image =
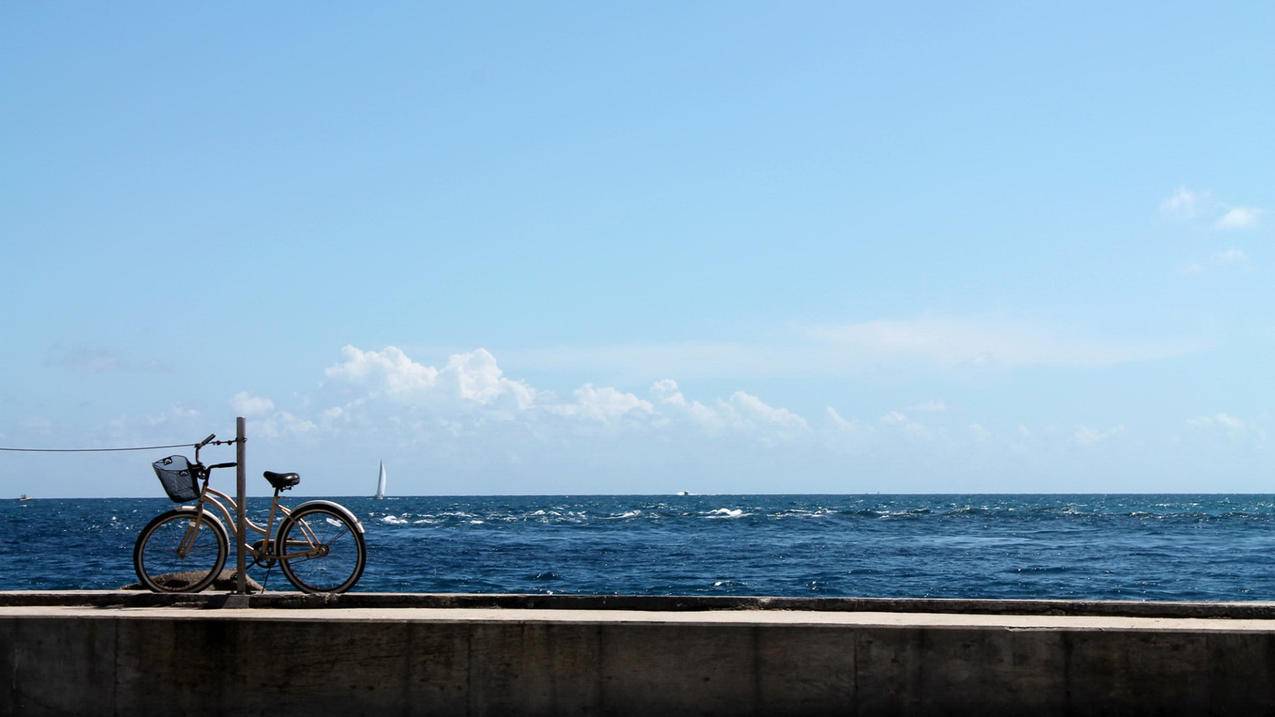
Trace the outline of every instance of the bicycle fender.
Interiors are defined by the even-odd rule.
[[[201,520],[205,520],[215,524],[220,528],[229,539],[232,534],[226,530],[224,523],[215,515],[209,510],[205,509]],[[193,506],[182,505],[174,507],[174,511],[194,513],[198,510]],[[233,549],[233,542],[230,547]]]
[[[351,521],[360,534],[365,534],[365,528],[361,522],[354,513],[344,506],[338,503],[327,500],[309,500],[291,509],[292,514],[310,506],[321,505],[332,509],[342,514]]]

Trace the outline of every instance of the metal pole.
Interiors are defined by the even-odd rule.
[[[237,483],[236,550],[236,592],[241,595],[247,595],[246,570],[246,552],[245,543],[247,532],[246,509],[245,422],[244,417],[236,417],[236,479]]]

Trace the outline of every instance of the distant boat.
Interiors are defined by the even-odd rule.
[[[686,496],[690,495],[688,491],[682,490],[683,491],[678,491],[676,495],[681,496]]]
[[[375,499],[385,499],[385,494],[387,479],[387,475],[383,460],[380,464],[378,481],[375,495],[374,496]]]
[[[27,501],[32,500],[32,498],[26,494],[22,494],[18,499],[20,501]]]

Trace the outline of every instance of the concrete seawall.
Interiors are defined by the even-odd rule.
[[[278,594],[255,599],[249,609],[207,609],[224,600],[215,596],[157,596],[115,593],[0,593],[0,712],[30,714],[285,714],[304,711],[392,714],[1092,714],[1264,714],[1275,709],[1275,629],[1271,604],[1214,605],[1175,603],[1157,612],[1151,603],[1103,603],[1086,615],[1053,601],[1022,601],[1014,613],[999,612],[994,602],[939,601],[942,611],[907,610],[934,602],[896,601],[895,611],[833,610],[823,601],[785,601],[785,610],[698,603],[696,598],[623,598],[628,609],[599,609],[588,605],[611,598],[565,598],[546,602],[543,596],[343,596],[335,604]],[[495,601],[504,606],[444,606]]]

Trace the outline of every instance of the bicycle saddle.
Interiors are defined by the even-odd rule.
[[[264,477],[276,490],[286,490],[296,485],[300,482],[300,475],[294,472],[288,473],[279,473],[268,471],[263,472]]]

